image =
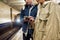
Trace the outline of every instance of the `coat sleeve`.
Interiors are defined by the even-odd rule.
[[[21,10],[20,17],[20,21],[23,21],[24,15],[24,10]]]
[[[55,16],[56,14],[57,22],[58,20],[58,24],[57,29],[58,27],[57,33],[58,31],[57,36],[58,40],[60,40],[60,6],[54,3],[52,3],[53,5],[51,6],[55,6],[51,8],[51,12],[53,10]]]
[[[58,24],[59,27],[58,28],[58,39],[60,40],[60,6],[58,5],[56,5],[56,14],[57,16],[59,26]]]

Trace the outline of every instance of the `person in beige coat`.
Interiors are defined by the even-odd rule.
[[[42,0],[35,0],[37,1],[39,5],[38,4],[38,9],[37,16],[35,21],[34,34],[33,36],[34,40],[60,40],[60,10],[59,5],[56,4],[50,1]]]

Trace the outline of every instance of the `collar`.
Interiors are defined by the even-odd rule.
[[[34,5],[27,5],[26,3],[25,7],[29,8],[33,6]]]
[[[41,6],[44,8],[50,1],[45,1]]]

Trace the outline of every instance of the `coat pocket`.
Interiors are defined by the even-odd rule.
[[[48,20],[48,16],[50,15],[46,14],[40,14],[39,20]]]

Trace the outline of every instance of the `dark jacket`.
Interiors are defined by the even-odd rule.
[[[25,9],[23,10],[21,10],[20,16],[20,20],[22,24],[22,28],[23,32],[26,32],[28,26],[28,22],[25,22],[24,24],[23,20],[24,16],[29,16],[29,9],[33,6],[25,5]],[[36,18],[37,12],[37,8],[38,10],[37,5],[34,5],[30,13],[30,16],[34,16],[32,17]]]

